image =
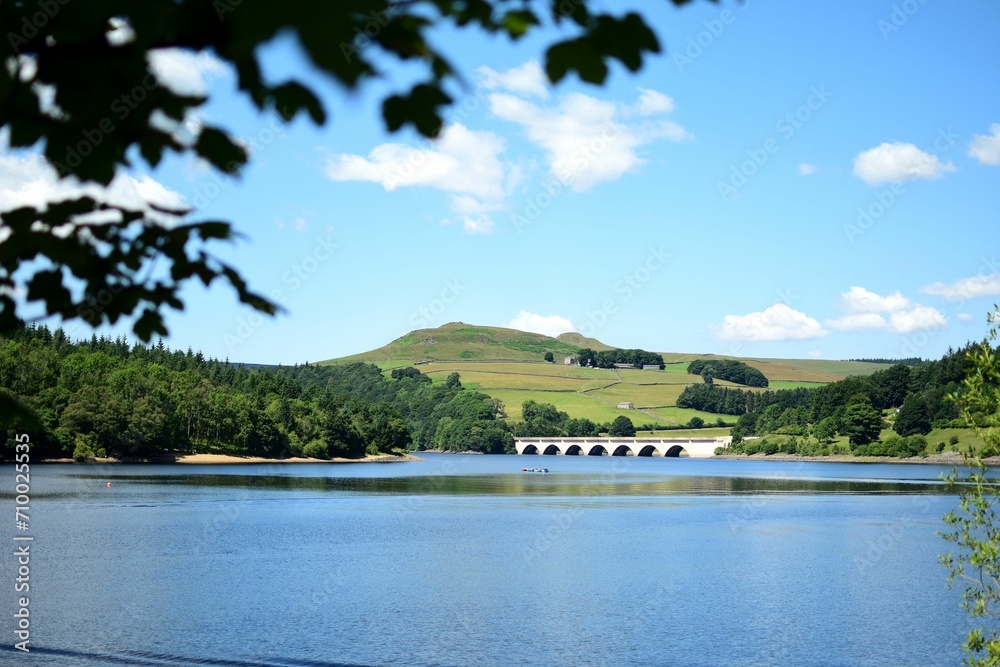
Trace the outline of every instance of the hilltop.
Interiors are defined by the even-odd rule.
[[[583,347],[599,350],[616,349],[596,339],[585,337],[578,333],[564,333],[557,338],[505,328],[473,325],[455,322],[437,328],[416,330],[372,351],[332,360],[323,363],[371,362],[386,370],[415,365],[435,382],[443,382],[450,373],[458,372],[463,385],[502,400],[509,418],[520,419],[521,405],[527,400],[553,404],[573,417],[609,422],[622,413],[628,415],[636,424],[649,423],[677,426],[698,417],[711,424],[717,422],[719,415],[676,407],[676,399],[687,385],[704,382],[700,376],[686,374],[688,364],[695,359],[737,359],[717,355],[674,353],[663,353],[666,368],[662,371],[597,369],[564,364],[563,360]],[[849,375],[867,375],[889,364],[850,361],[738,358],[762,372],[769,381],[772,389],[818,386],[839,380]],[[632,402],[634,410],[619,410],[619,402]],[[554,364],[543,361],[545,352],[553,352]],[[719,386],[739,386],[717,380]]]
[[[617,349],[612,346],[606,344],[594,338],[589,338],[577,332],[568,332],[557,335],[556,340],[575,346],[577,348],[589,348],[598,351]]]
[[[497,327],[477,326],[454,321],[437,328],[415,330],[378,349],[330,361],[335,362],[368,361],[381,364],[397,361],[402,365],[428,361],[527,361],[542,362],[545,352],[552,352],[560,363],[567,356],[575,354],[582,346],[576,343],[574,336],[587,340],[577,334],[562,334],[570,338],[563,340],[539,334]],[[606,349],[614,349],[597,341],[590,341]]]

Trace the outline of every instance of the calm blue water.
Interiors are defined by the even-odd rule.
[[[944,551],[941,517],[957,503],[937,479],[947,469],[928,466],[578,457],[498,457],[427,454],[425,462],[337,465],[139,466],[32,466],[31,655],[10,652],[15,605],[13,547],[0,561],[4,610],[0,663],[24,665],[283,665],[956,665],[968,623],[936,557]],[[0,496],[13,515],[13,473],[0,473]],[[523,465],[550,467],[549,475],[521,473]]]

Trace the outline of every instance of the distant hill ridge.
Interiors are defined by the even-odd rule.
[[[344,362],[351,361],[368,361],[372,362],[401,361],[415,362],[424,361],[542,361],[545,352],[552,352],[560,363],[565,357],[575,354],[583,345],[577,341],[586,341],[603,349],[614,349],[598,341],[585,338],[577,334],[562,334],[559,339],[539,334],[498,327],[472,325],[459,322],[452,322],[436,328],[415,330],[378,349],[330,361]]]
[[[556,363],[561,364],[566,357],[575,355],[579,349],[588,347],[597,351],[619,349],[576,332],[564,333],[555,338],[541,334],[500,327],[475,325],[459,322],[451,322],[439,327],[412,331],[380,348],[320,363],[339,363],[359,361],[377,363],[384,368],[428,362],[543,362],[544,353],[552,352]],[[769,379],[822,383],[834,381],[850,375],[866,375],[890,365],[868,361],[852,361],[809,359],[779,359],[741,358],[745,362],[761,371]],[[698,359],[736,359],[728,356],[708,354],[676,353],[662,353],[666,363],[689,362]]]

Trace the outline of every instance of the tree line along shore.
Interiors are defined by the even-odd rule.
[[[400,456],[412,451],[512,453],[515,437],[631,436],[663,429],[663,424],[635,424],[625,415],[604,423],[571,416],[548,403],[525,401],[519,421],[508,420],[502,401],[463,386],[458,372],[437,383],[414,367],[394,368],[389,374],[369,363],[250,367],[163,346],[132,343],[123,338],[96,337],[75,341],[44,326],[29,326],[0,341],[0,389],[33,411],[41,427],[31,434],[38,460],[178,460],[187,455],[296,460],[362,460],[366,457]],[[705,383],[686,387],[677,404],[720,415],[717,424],[734,419],[732,448],[719,454],[875,457],[913,457],[978,446],[949,396],[957,392],[970,366],[964,350],[951,350],[937,361],[908,360],[867,377],[852,377],[817,388],[767,390],[765,377],[740,362],[693,362],[688,371],[703,377]],[[16,425],[7,429],[2,456],[11,458]],[[753,382],[744,387],[718,386],[715,378]],[[693,429],[714,426],[697,417],[683,427]],[[933,433],[947,434],[937,441]]]

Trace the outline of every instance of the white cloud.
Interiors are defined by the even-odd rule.
[[[834,329],[845,331],[872,330],[887,328],[899,333],[907,333],[918,330],[935,330],[947,327],[947,320],[940,312],[933,308],[914,303],[898,291],[887,296],[882,296],[858,286],[854,286],[840,296],[838,305],[848,313],[840,318],[826,321],[826,325]],[[887,320],[882,314],[889,315]]]
[[[720,338],[727,340],[763,341],[800,340],[825,336],[828,332],[821,327],[818,321],[781,303],[772,306],[761,312],[756,312],[745,315],[726,315],[722,324],[713,327],[715,334]]]
[[[492,233],[494,222],[488,215],[480,215],[478,216],[466,216],[463,220],[463,228],[466,233],[472,235],[482,235]]]
[[[825,324],[830,328],[845,331],[849,331],[875,329],[884,329],[887,325],[886,320],[880,315],[876,313],[861,313],[855,314],[847,315],[837,319],[830,320],[826,320]]]
[[[106,34],[107,42],[113,46],[121,46],[135,41],[135,33],[130,23],[125,19],[118,17],[110,17],[109,22],[111,29]]]
[[[924,293],[940,296],[954,300],[963,300],[984,297],[990,297],[1000,295],[1000,273],[994,273],[989,275],[966,278],[947,284],[938,282],[922,287],[920,291]]]
[[[995,123],[990,126],[990,135],[973,135],[973,139],[969,146],[968,155],[978,160],[980,164],[991,166],[1000,166],[1000,123]]]
[[[958,319],[964,322],[973,322],[975,318],[971,314],[967,313],[958,313],[957,315]]]
[[[908,333],[919,330],[928,331],[942,329],[947,326],[947,321],[941,313],[932,307],[920,306],[918,305],[909,310],[892,313],[890,317],[890,322],[893,329],[900,333]]]
[[[207,52],[199,52],[176,48],[152,49],[147,56],[150,68],[160,83],[178,95],[204,95],[207,90],[207,83],[212,79],[228,74],[228,69],[224,62]]]
[[[521,65],[502,73],[485,66],[478,68],[476,71],[483,86],[489,90],[503,89],[520,95],[544,98],[549,97],[549,80],[537,60],[531,60]]]
[[[489,99],[492,112],[500,118],[520,125],[526,132],[528,139],[545,150],[550,171],[571,189],[578,192],[587,190],[598,184],[616,180],[626,173],[636,170],[644,162],[637,153],[637,148],[660,139],[681,141],[693,138],[681,125],[669,119],[648,117],[644,121],[629,124],[622,121],[624,117],[640,112],[647,114],[664,114],[669,98],[654,91],[643,91],[639,102],[633,107],[619,103],[601,100],[581,93],[564,95],[556,106],[543,107],[513,95],[502,93],[491,94]]]
[[[898,291],[888,296],[884,297],[857,286],[852,286],[849,290],[841,295],[839,305],[849,313],[888,313],[910,308],[911,302]]]
[[[639,100],[630,109],[638,115],[645,116],[659,115],[673,112],[675,108],[674,100],[670,97],[653,89],[641,88],[637,88],[640,94]]]
[[[797,168],[798,173],[803,176],[809,176],[815,174],[817,170],[817,166],[807,163],[800,163]]]
[[[506,149],[506,142],[495,134],[484,131],[473,131],[460,124],[454,124],[445,128],[439,137],[426,148],[417,148],[397,143],[386,143],[375,147],[367,157],[353,154],[335,154],[326,161],[325,172],[330,179],[337,181],[367,181],[379,184],[389,192],[403,187],[428,187],[448,192],[452,209],[466,217],[465,229],[475,234],[492,225],[492,221],[485,223],[481,217],[501,207],[509,184],[510,174],[500,156]]]
[[[869,185],[878,185],[891,182],[898,183],[920,179],[938,179],[946,172],[956,171],[952,162],[942,163],[937,156],[921,150],[911,143],[896,142],[894,143],[883,143],[878,146],[862,152],[855,157],[853,173]]]
[[[553,337],[563,333],[577,331],[570,319],[556,315],[542,316],[521,309],[516,317],[500,326],[508,328],[537,333]]]
[[[366,181],[380,184],[387,192],[404,187],[427,187],[447,192],[453,220],[460,220],[467,234],[489,234],[495,227],[490,215],[508,208],[508,198],[536,167],[537,147],[542,149],[548,169],[565,185],[564,191],[583,191],[637,169],[643,162],[637,150],[656,140],[684,141],[693,138],[685,128],[664,115],[674,109],[673,99],[657,91],[640,87],[637,101],[632,104],[602,100],[575,92],[548,103],[548,80],[537,61],[531,61],[502,73],[483,66],[476,71],[487,91],[490,111],[495,117],[520,125],[533,145],[531,153],[507,160],[508,143],[495,133],[470,129],[458,122],[445,127],[439,137],[422,148],[394,142],[378,145],[366,155],[340,153],[329,156],[323,168],[328,178],[337,181]]]
[[[44,207],[49,203],[86,195],[108,204],[140,210],[148,209],[149,204],[170,208],[184,208],[186,204],[184,197],[177,192],[166,187],[147,175],[131,176],[121,173],[117,174],[108,188],[92,183],[82,184],[74,178],[60,179],[56,171],[42,156],[34,154],[0,156],[0,211],[6,211],[23,206]]]

